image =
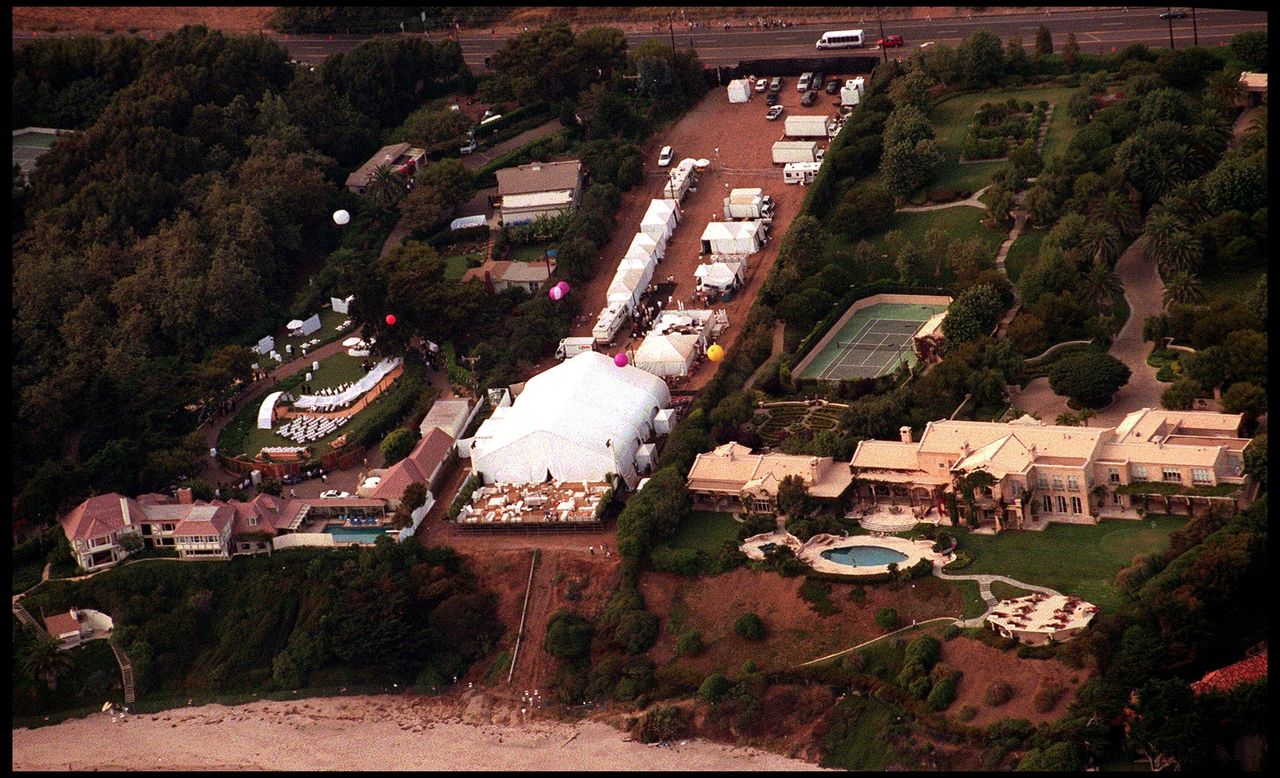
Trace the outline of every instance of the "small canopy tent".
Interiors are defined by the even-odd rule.
[[[725,261],[699,265],[694,274],[700,289],[714,289],[723,291],[737,286],[742,280],[742,264],[734,261]]]
[[[760,249],[762,241],[761,227],[758,221],[746,221],[742,222],[710,222],[701,237],[702,253],[720,255],[742,255],[754,253]]]
[[[610,305],[618,303],[632,310],[638,302],[653,275],[653,265],[646,268],[619,268],[608,289],[606,301]]]
[[[650,205],[641,222],[641,231],[651,236],[658,241],[665,241],[675,230],[678,220],[675,210],[666,200],[653,200]]]
[[[635,366],[660,377],[686,376],[698,350],[699,335],[694,334],[669,333],[665,334],[649,334],[635,352],[634,361]]]
[[[727,89],[728,99],[730,103],[746,103],[750,98],[752,91],[751,83],[746,79],[736,79],[729,82]]]

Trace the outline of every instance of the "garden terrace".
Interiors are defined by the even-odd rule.
[[[1029,100],[1018,101],[1014,96],[1002,103],[984,102],[977,107],[961,150],[962,160],[985,160],[1004,157],[1010,148],[1024,141],[1036,139],[1048,108],[1048,101],[1042,99],[1035,105]]]
[[[826,402],[820,400],[816,404],[807,402],[779,402],[763,405],[755,411],[753,422],[757,430],[766,444],[772,447],[780,445],[785,438],[803,429],[807,429],[815,433],[824,430],[833,430],[838,426],[841,412],[846,409],[846,405]]]

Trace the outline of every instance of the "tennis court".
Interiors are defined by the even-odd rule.
[[[46,152],[57,138],[54,134],[34,132],[29,130],[15,131],[12,142],[13,156],[13,161],[19,165],[24,175],[28,175],[34,171],[36,160]]]
[[[947,310],[944,304],[876,303],[853,312],[841,322],[816,346],[813,354],[800,372],[799,377],[838,381],[877,377],[891,373],[905,360],[909,365],[915,365],[914,337],[924,323],[937,313]]]

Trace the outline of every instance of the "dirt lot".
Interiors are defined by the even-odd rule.
[[[964,672],[957,689],[957,698],[947,712],[953,716],[966,704],[978,708],[978,715],[967,724],[980,727],[1003,718],[1026,719],[1034,724],[1056,720],[1063,715],[1081,683],[1089,676],[1089,671],[1074,669],[1055,660],[1026,659],[1018,657],[1014,651],[1004,652],[974,639],[960,637],[943,643],[941,661]],[[1033,700],[1040,678],[1054,675],[1067,687],[1067,692],[1052,711],[1042,713],[1035,710]],[[995,680],[1004,680],[1014,688],[1014,695],[1010,701],[996,708],[985,705],[982,700],[986,690]]]
[[[931,576],[894,590],[883,584],[865,586],[866,600],[861,605],[848,599],[852,584],[833,583],[830,598],[840,611],[828,617],[819,616],[798,593],[804,577],[788,578],[743,568],[716,577],[691,579],[668,573],[645,573],[640,581],[647,608],[663,618],[662,634],[650,654],[659,666],[676,661],[706,674],[716,670],[735,675],[746,660],[751,659],[765,672],[792,666],[854,645],[884,633],[874,622],[874,614],[883,607],[893,606],[907,622],[961,613],[961,598],[953,588]],[[740,613],[756,612],[766,624],[767,637],[759,643],[747,642],[733,633],[733,624]],[[675,644],[681,632],[697,628],[708,649],[698,657],[675,658]]]
[[[12,23],[14,31],[60,31],[125,32],[133,28],[143,32],[168,32],[189,24],[203,24],[213,29],[238,33],[246,33],[264,30],[274,7],[13,7],[12,12]]]
[[[779,241],[798,212],[807,189],[782,183],[782,166],[771,163],[772,144],[783,138],[784,122],[764,119],[767,108],[762,94],[754,94],[749,103],[729,104],[724,88],[715,87],[673,127],[656,133],[643,148],[646,172],[645,181],[623,195],[614,235],[605,249],[596,275],[591,281],[575,288],[584,312],[571,331],[574,336],[589,336],[597,314],[605,305],[607,288],[652,199],[660,197],[668,172],[655,164],[662,145],[673,145],[676,161],[686,157],[710,159],[709,170],[700,177],[696,192],[690,191],[681,204],[683,216],[655,273],[655,282],[672,275],[676,284],[670,308],[682,301],[689,308],[696,283],[693,273],[700,263],[700,237],[708,222],[723,220],[723,200],[729,188],[760,187],[775,200],[776,208],[770,239],[762,251],[750,256],[745,285],[729,303],[719,302],[713,307],[726,310],[730,324],[718,342],[731,352],[740,334],[745,316],[776,258]],[[834,97],[821,93],[816,105],[801,108],[795,78],[786,78],[780,97],[787,114],[835,114]],[[678,388],[693,391],[708,383],[717,365],[703,360]],[[633,341],[625,324],[608,353],[639,346],[641,338]],[[550,358],[537,365],[538,372],[554,364]],[[858,75],[832,73],[829,77]]]

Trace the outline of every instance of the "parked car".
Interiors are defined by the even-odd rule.
[[[779,119],[782,115],[784,111],[784,107],[780,105],[775,105],[769,109],[765,116],[766,120],[773,121]]]
[[[811,91],[806,91],[802,96],[800,101],[802,106],[811,106],[816,102],[817,96],[817,92]]]
[[[467,155],[473,153],[477,148],[477,143],[473,140],[468,140],[467,143],[460,148],[460,155]]]
[[[809,88],[812,91],[820,90],[823,86],[825,81],[825,74],[820,71],[814,73],[814,75],[810,83]]]
[[[781,91],[783,84],[783,79],[780,77],[773,77],[770,82],[769,87],[769,92],[776,94]]]
[[[841,81],[839,78],[835,78],[826,83],[825,92],[829,95],[835,95],[840,91],[841,85]]]
[[[768,83],[767,79],[760,78],[755,81],[755,91],[758,93],[762,93],[766,91],[768,87]]]
[[[883,48],[900,47],[904,46],[904,40],[902,35],[887,35],[886,37],[877,41],[876,45]]]
[[[661,167],[665,167],[669,165],[673,159],[674,153],[673,149],[669,144],[661,148],[658,160],[658,165]]]
[[[333,498],[347,498],[351,496],[349,492],[337,490],[326,490],[319,495],[320,498],[330,499]]]
[[[1183,19],[1189,14],[1184,10],[1171,10],[1160,14],[1159,18],[1163,20],[1176,19]]]
[[[766,95],[766,104],[772,106],[776,106],[779,101],[778,93],[771,92]]]

